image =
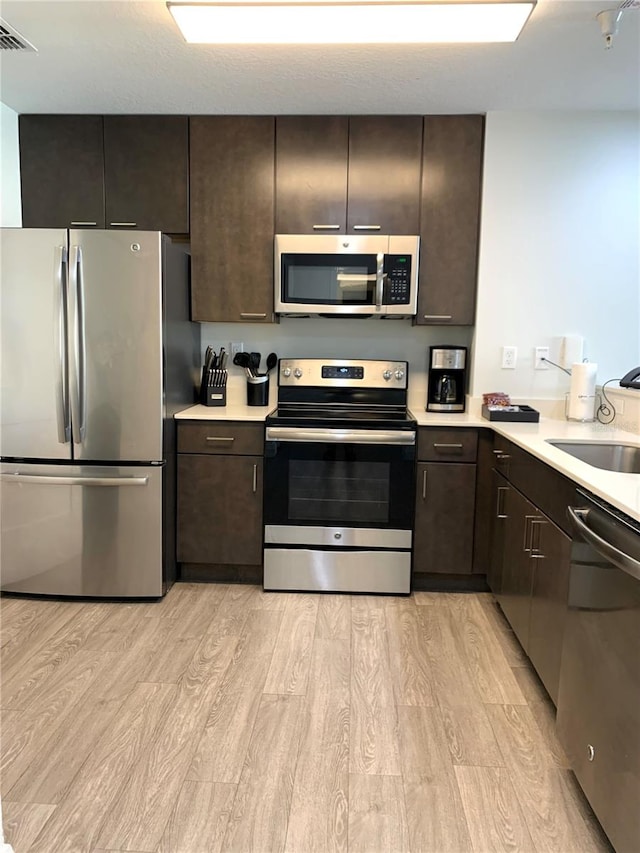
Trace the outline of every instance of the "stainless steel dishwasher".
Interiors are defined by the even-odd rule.
[[[557,718],[558,733],[569,758],[571,766],[593,810],[617,853],[639,853],[640,843],[640,523],[596,498],[578,490],[579,505],[568,509],[574,532],[572,548],[568,615],[563,646]]]

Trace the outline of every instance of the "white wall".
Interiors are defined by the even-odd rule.
[[[431,327],[412,327],[410,321],[366,319],[359,320],[283,318],[278,325],[209,323],[202,326],[202,346],[209,344],[218,350],[223,346],[228,350],[232,341],[242,341],[246,351],[257,351],[263,355],[262,370],[268,352],[276,352],[279,357],[306,357],[371,358],[409,361],[409,405],[417,411],[426,407],[428,350],[431,345],[448,344],[470,346],[472,333],[470,328],[458,327],[447,329]],[[229,364],[229,375],[228,402],[246,402],[246,384],[243,369]],[[271,397],[274,402],[275,374],[272,374]]]
[[[0,226],[21,226],[21,206],[19,164],[18,143],[18,114],[0,102]]]
[[[569,388],[569,376],[556,369],[533,371],[534,346],[551,346],[550,358],[557,361],[559,336],[576,333],[585,339],[585,357],[598,363],[598,383],[621,376],[640,362],[640,138],[638,113],[496,113],[487,115],[478,298],[472,382],[473,395],[500,389],[521,399],[560,398]],[[516,370],[500,369],[502,345],[518,346],[518,360]]]

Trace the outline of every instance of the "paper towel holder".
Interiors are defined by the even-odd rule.
[[[594,412],[593,417],[583,418],[575,418],[569,416],[569,409],[571,396],[570,392],[565,392],[565,418],[566,420],[578,423],[591,423],[596,421],[596,413],[601,404],[601,396],[596,392],[593,398],[594,402]]]

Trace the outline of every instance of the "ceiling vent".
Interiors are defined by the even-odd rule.
[[[15,50],[37,52],[36,48],[20,34],[3,20],[0,18],[0,49],[5,50]]]

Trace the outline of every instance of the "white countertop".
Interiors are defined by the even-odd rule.
[[[480,415],[469,412],[458,414],[438,414],[412,409],[419,426],[440,427],[476,427],[491,428],[583,487],[640,522],[640,474],[630,474],[611,472],[596,468],[547,443],[546,439],[563,439],[611,442],[640,446],[640,437],[635,434],[598,423],[578,423],[541,416],[539,423],[516,423],[489,421]],[[225,407],[210,407],[195,405],[176,414],[174,418],[182,420],[263,421],[275,406],[255,407],[238,404],[232,404]]]
[[[207,421],[211,420],[224,421],[253,421],[264,422],[267,415],[275,408],[275,404],[264,406],[250,406],[239,403],[228,403],[225,407],[206,406],[197,404],[175,414],[175,419],[184,420],[202,420]]]

